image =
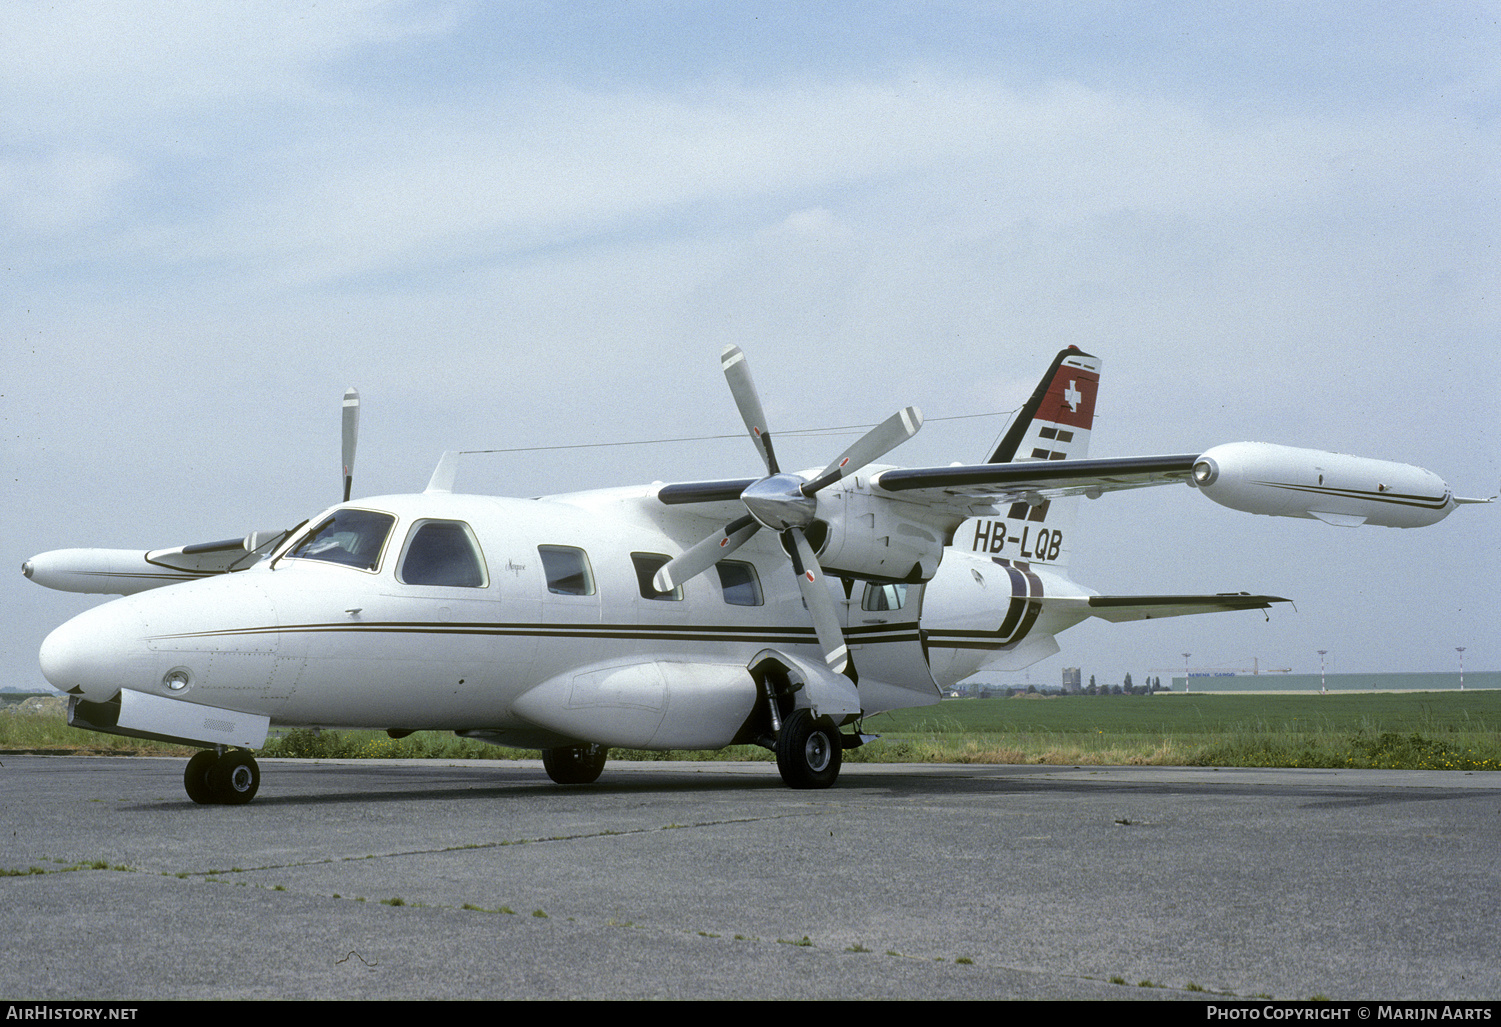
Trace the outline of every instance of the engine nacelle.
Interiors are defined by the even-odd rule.
[[[943,556],[944,542],[931,528],[903,515],[908,505],[871,494],[862,487],[851,486],[819,492],[818,518],[828,525],[827,537],[818,551],[818,560],[826,572],[868,579],[916,582],[932,579]]]
[[[1327,452],[1260,443],[1242,442],[1214,447],[1200,456],[1194,465],[1191,482],[1213,501],[1227,507],[1256,514],[1316,519],[1339,526],[1367,524],[1396,527],[1428,526],[1444,518],[1456,506],[1449,487],[1435,474],[1417,466]]]

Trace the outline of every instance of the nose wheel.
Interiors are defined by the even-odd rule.
[[[220,754],[212,750],[202,750],[190,759],[184,770],[184,786],[189,798],[197,804],[238,805],[248,803],[258,791],[260,776],[258,764],[250,752],[241,750]]]

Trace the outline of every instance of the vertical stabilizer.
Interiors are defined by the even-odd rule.
[[[998,463],[1086,458],[1092,429],[1101,363],[1098,358],[1070,346],[1057,356],[987,462]],[[1035,496],[1002,506],[997,518],[982,518],[965,523],[955,535],[954,545],[1005,562],[1064,567],[1068,561],[1078,501],[1077,497],[1047,501]]]
[[[1070,346],[1059,353],[987,463],[1056,459],[1080,459],[1086,457],[1093,419],[1101,363],[1099,359]]]

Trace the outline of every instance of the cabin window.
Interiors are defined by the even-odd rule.
[[[395,523],[395,518],[389,514],[357,509],[340,509],[312,530],[287,554],[288,558],[324,561],[371,571],[376,570],[384,544]]]
[[[762,606],[764,601],[756,569],[751,563],[725,560],[715,565],[719,578],[725,603],[730,605],[745,606]]]
[[[471,529],[464,522],[432,520],[418,523],[411,532],[398,571],[398,579],[406,584],[482,588],[488,584],[482,554]]]
[[[594,595],[596,590],[587,554],[583,550],[571,547],[545,545],[537,547],[546,576],[549,593],[563,595]]]
[[[860,607],[864,611],[875,612],[900,610],[905,602],[908,586],[903,583],[880,584],[869,581],[865,587]]]
[[[638,581],[639,594],[646,599],[665,601],[681,601],[683,597],[683,588],[679,586],[668,592],[658,592],[652,582],[657,571],[671,559],[663,554],[632,553],[631,557]]]

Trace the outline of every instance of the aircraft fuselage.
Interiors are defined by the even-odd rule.
[[[665,597],[647,598],[650,570],[691,542],[699,526],[689,522],[678,540],[653,519],[649,487],[535,501],[448,494],[378,497],[344,505],[311,520],[314,527],[340,510],[390,519],[375,551],[357,559],[331,541],[322,555],[298,545],[249,569],[127,596],[86,612],[56,630],[42,646],[42,666],[51,683],[89,702],[108,702],[122,690],[258,715],[279,723],[350,727],[475,731],[490,740],[543,747],[579,741],[646,748],[719,747],[750,735],[760,692],[745,666],[758,652],[773,648],[818,659],[818,644],[791,572],[772,535],[742,549],[722,574],[703,574]],[[831,579],[858,672],[863,713],[935,702],[939,686],[965,676],[1021,635],[1048,636],[1066,624],[1014,621],[1005,638],[994,635],[1017,605],[1011,582],[1019,573],[955,552],[930,584],[868,586]],[[419,527],[435,524],[467,532],[477,546],[478,571],[441,581],[452,569],[422,574],[411,563]],[[979,648],[940,632],[937,649],[925,645],[925,631],[945,627],[989,634],[993,644]],[[937,614],[920,622],[925,602]]]

